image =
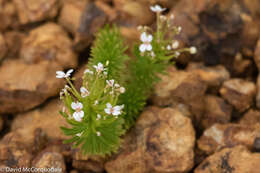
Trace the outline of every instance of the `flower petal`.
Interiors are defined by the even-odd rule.
[[[145,52],[146,50],[146,45],[145,44],[141,44],[139,47],[140,52]]]
[[[152,49],[152,45],[151,44],[147,44],[146,46],[146,50],[151,51]]]
[[[141,41],[144,42],[147,40],[147,36],[146,32],[143,32],[140,37]]]
[[[62,71],[56,71],[56,78],[64,78],[66,74]]]
[[[75,70],[71,69],[67,71],[66,74],[70,74]]]
[[[78,112],[79,117],[82,118],[84,117],[84,111],[79,111],[81,112]]]
[[[153,36],[152,35],[148,35],[147,40],[147,42],[151,42],[153,40]]]
[[[104,109],[105,113],[106,113],[110,115],[111,113],[110,109],[111,110],[110,108],[106,108]]]
[[[82,118],[81,118],[79,113],[78,112],[74,112],[73,115],[73,117],[76,121],[81,122]]]
[[[78,109],[77,108],[77,103],[73,102],[71,104],[71,108],[74,110]]]
[[[78,109],[82,109],[83,108],[83,104],[79,102],[77,102],[77,107]]]
[[[106,104],[107,108],[112,108],[112,105],[109,103]]]

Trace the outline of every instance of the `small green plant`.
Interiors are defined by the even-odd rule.
[[[72,136],[64,143],[73,143],[75,148],[80,146],[84,154],[99,155],[106,155],[116,151],[120,145],[120,136],[124,134],[126,130],[133,126],[144,106],[155,84],[160,80],[159,74],[165,74],[165,71],[170,64],[172,59],[176,58],[183,52],[188,51],[195,54],[197,49],[193,47],[189,48],[178,49],[179,44],[177,40],[173,40],[174,36],[180,32],[181,28],[172,25],[173,15],[168,18],[160,13],[166,10],[157,5],[150,8],[157,14],[157,30],[154,32],[150,27],[139,27],[141,44],[133,46],[133,57],[129,58],[125,53],[127,47],[124,46],[122,38],[116,26],[111,29],[107,26],[99,32],[91,50],[91,57],[84,73],[82,86],[79,91],[74,87],[73,82],[74,78],[71,78],[72,69],[66,72],[56,71],[56,78],[65,78],[68,84],[60,93],[60,98],[64,103],[65,107],[60,113],[71,126],[71,128],[61,127],[65,135]]]

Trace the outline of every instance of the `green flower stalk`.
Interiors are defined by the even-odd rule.
[[[159,75],[165,73],[173,58],[177,58],[182,52],[188,51],[192,53],[196,53],[196,47],[178,49],[179,44],[178,41],[173,39],[175,35],[179,33],[181,29],[172,25],[173,16],[167,17],[160,14],[165,10],[159,6],[157,5],[150,8],[157,13],[157,29],[154,33],[150,27],[139,27],[141,44],[134,46],[133,51],[134,58],[129,59],[125,52],[126,48],[123,44],[122,38],[118,31],[115,27],[111,29],[107,27],[99,32],[97,38],[91,51],[91,57],[83,76],[83,82],[79,91],[73,86],[72,69],[66,72],[56,71],[56,78],[64,78],[68,83],[60,93],[60,97],[66,107],[60,113],[72,128],[60,127],[65,134],[72,137],[64,142],[69,143],[73,143],[75,148],[80,146],[84,154],[99,155],[103,156],[111,153],[117,151],[120,145],[120,136],[124,134],[126,130],[133,126],[144,106],[154,86],[160,79]]]

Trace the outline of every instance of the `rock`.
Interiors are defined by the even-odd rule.
[[[86,171],[92,171],[96,173],[102,173],[104,170],[104,164],[105,158],[103,157],[97,156],[93,156],[83,155],[80,150],[77,149],[73,151],[73,155],[72,166],[75,168],[79,170]]]
[[[150,9],[150,7],[148,1],[141,1],[123,0],[113,0],[116,10],[118,10],[120,15],[118,20],[128,24],[132,24],[136,26],[141,25],[148,25],[155,21],[155,17],[153,13]]]
[[[9,31],[5,33],[4,34],[4,38],[6,42],[7,49],[8,49],[6,57],[11,58],[19,58],[19,56],[20,50],[22,46],[23,40],[25,38],[25,34],[21,32],[15,31]]]
[[[36,168],[47,169],[53,170],[50,172],[66,173],[66,167],[63,156],[59,153],[55,152],[42,152],[44,153],[40,153],[32,162],[32,166]]]
[[[260,125],[260,111],[252,109],[249,110],[249,111],[245,113],[243,117],[240,119],[239,123],[245,125],[251,126],[257,123],[259,123]]]
[[[162,106],[175,105],[180,103],[188,106],[191,113],[194,117],[193,118],[196,122],[196,123],[200,121],[202,115],[203,115],[205,107],[204,100],[204,95],[206,91],[207,86],[201,79],[198,74],[193,73],[192,71],[177,70],[171,66],[168,70],[167,75],[161,77],[162,80],[155,87],[153,96],[152,100],[155,105]]]
[[[13,28],[17,27],[18,23],[16,8],[12,0],[0,0],[0,19],[1,23],[0,27],[0,31],[4,31],[9,28]]]
[[[223,65],[212,66],[208,67],[200,63],[189,63],[188,68],[187,66],[187,71],[190,71],[199,75],[200,79],[206,83],[209,87],[220,87],[222,83],[230,78],[230,74],[229,73]]]
[[[38,1],[30,0],[13,0],[18,12],[19,22],[22,24],[26,24],[30,23],[37,22],[49,19],[53,19],[57,15],[59,6],[59,1],[57,0],[36,0]]]
[[[122,145],[121,152],[105,164],[105,168],[108,173],[115,173],[128,171],[128,173],[147,173],[154,172],[152,173],[173,172],[187,172],[192,168],[194,155],[193,151],[195,139],[195,133],[190,119],[181,114],[182,113],[175,109],[169,108],[160,109],[156,107],[150,107],[143,112],[137,122],[135,127],[127,134]]]
[[[248,59],[246,59],[241,55],[243,54],[238,53],[235,57],[233,64],[233,69],[232,73],[234,73],[231,75],[236,76],[244,76],[242,77],[247,76],[245,77],[249,76],[251,77],[254,71],[253,72],[254,68],[252,61]]]
[[[72,33],[73,33],[75,37],[74,40],[74,46],[73,46],[75,50],[80,51],[82,50],[91,44],[94,38],[94,34],[102,27],[104,26],[107,21],[108,20],[107,15],[104,11],[98,4],[99,3],[89,2],[85,0],[75,1],[71,1],[69,0],[64,3],[59,19],[59,23]]]
[[[85,9],[87,2],[87,0],[80,0],[76,1],[70,0],[66,0],[63,4],[60,15],[58,20],[60,25],[61,25],[65,28],[70,32],[74,34],[77,32],[80,25],[80,20],[81,16]]]
[[[224,99],[221,98],[217,96],[212,95],[208,95],[206,96],[205,97],[205,111],[204,115],[201,120],[201,125],[203,128],[207,128],[211,126],[216,123],[220,123],[224,124],[229,122],[231,118],[232,108],[232,106],[225,102]]]
[[[186,45],[190,46],[193,45],[198,48],[198,53],[194,56],[185,55],[188,57],[184,63],[186,64],[192,60],[197,60],[202,61],[207,65],[214,65],[223,64],[229,71],[233,71],[233,62],[236,54],[244,49],[252,51],[254,49],[254,45],[252,46],[253,41],[259,34],[253,30],[257,27],[250,27],[250,32],[248,29],[247,18],[242,16],[250,16],[254,22],[256,20],[255,15],[251,14],[249,6],[255,6],[250,3],[244,3],[245,0],[240,1],[232,0],[227,0],[224,2],[217,0],[210,1],[206,0],[197,1],[181,0],[171,9],[169,13],[173,13],[175,17],[174,23],[178,26],[182,26],[182,33],[178,38]],[[256,11],[259,7],[258,5],[252,8]]]
[[[257,16],[258,14],[254,12],[252,12],[259,8],[260,8],[260,3],[256,4],[256,0],[254,0],[250,2],[247,0],[243,0],[246,5],[251,12],[249,13],[243,13],[242,12],[241,17],[244,23],[244,25],[242,33],[243,46],[241,52],[244,56],[250,57],[254,57],[254,53],[258,38],[259,38],[260,29],[258,24],[259,22],[259,20]],[[249,6],[254,6],[253,8]],[[254,8],[256,9],[253,9]]]
[[[259,39],[256,46],[254,54],[254,60],[256,65],[258,69],[259,72],[260,70],[260,39]]]
[[[194,172],[197,173],[244,173],[248,172],[253,173],[258,173],[260,169],[260,164],[259,166],[260,158],[260,154],[258,153],[252,153],[248,151],[246,147],[242,146],[236,146],[238,147],[230,148],[226,148],[210,156],[206,159],[196,168]]]
[[[258,75],[257,80],[257,84],[256,85],[257,89],[256,98],[256,107],[260,109],[260,75]]]
[[[252,82],[241,79],[235,78],[237,79],[231,79],[224,82],[220,90],[220,93],[224,99],[225,99],[232,105],[240,112],[243,112],[248,109],[251,105],[253,101],[253,97],[255,96],[256,92],[256,87],[254,83]]]
[[[56,62],[43,61],[36,64],[25,64],[20,60],[6,60],[0,67],[0,80],[2,81],[0,84],[0,113],[10,113],[21,112],[32,108],[44,102],[49,97],[57,95],[59,91],[64,85],[64,81],[56,79],[55,74],[57,70],[63,70]]]
[[[177,100],[188,102],[203,96],[204,95],[207,88],[206,84],[202,81],[198,75],[192,72],[189,72],[181,70],[176,70],[176,69],[172,67],[168,69],[167,75],[161,77],[161,82],[156,85],[155,87],[154,96],[154,100],[156,105],[168,105]]]
[[[61,115],[59,115],[58,111],[61,107],[61,102],[57,100],[53,100],[42,108],[21,114],[17,115],[13,121],[10,132],[3,137],[0,142],[0,165],[4,166],[17,167],[30,167],[32,162],[33,167],[58,167],[62,168],[63,173],[65,171],[65,167],[62,154],[63,155],[69,158],[71,148],[65,145],[60,142],[57,143],[56,141],[60,141],[64,139],[69,139],[60,131],[60,126],[67,126],[67,124]],[[36,155],[38,157],[32,157]]]
[[[31,64],[37,63],[44,60],[55,61],[59,64],[64,68],[69,68],[73,67],[73,68],[77,66],[77,58],[76,54],[72,50],[72,42],[67,34],[63,29],[63,28],[58,25],[54,23],[47,23],[36,28],[31,31],[28,37],[23,40],[20,56],[26,63]]]
[[[0,32],[0,61],[3,59],[7,52],[7,48],[6,43],[2,34]]]
[[[2,116],[0,116],[0,132],[1,132],[4,126],[4,121]]]
[[[11,126],[12,131],[20,130],[23,129],[29,131],[33,131],[38,128],[41,128],[42,130],[47,136],[49,140],[67,139],[67,138],[62,132],[60,129],[60,126],[67,126],[66,120],[59,114],[59,110],[62,110],[63,105],[61,101],[57,99],[56,99],[54,100],[53,100],[43,107],[38,109],[33,110],[25,113],[18,114],[13,121],[12,125]]]
[[[0,167],[10,167],[15,168],[26,167],[30,167],[33,156],[32,152],[34,152],[35,147],[35,143],[34,138],[36,138],[36,136],[34,136],[34,132],[32,131],[20,130],[22,131],[10,132],[3,137],[0,142]]]
[[[208,154],[212,153],[224,147],[232,147],[238,145],[244,145],[250,149],[252,149],[254,144],[254,140],[258,137],[260,137],[260,124],[257,124],[253,126],[244,125],[240,124],[216,124],[205,130],[203,134],[198,141],[198,145],[199,149],[200,149]]]

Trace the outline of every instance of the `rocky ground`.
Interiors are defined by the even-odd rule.
[[[73,173],[218,173],[260,173],[260,76],[258,72],[260,68],[260,0],[146,0],[36,0],[0,0],[0,138],[0,168],[7,167],[30,167],[47,168],[54,167],[62,168],[62,172]],[[77,69],[75,76],[80,76],[89,56],[89,48],[98,29],[108,23],[114,23],[118,25],[127,43],[131,44],[138,40],[139,34],[136,28],[140,25],[147,25],[154,26],[155,18],[154,14],[149,10],[149,5],[158,3],[168,8],[166,15],[174,13],[175,17],[174,23],[183,27],[181,35],[177,38],[182,46],[196,45],[198,52],[196,56],[185,54],[181,55],[174,66],[168,68],[168,76],[162,76],[162,81],[156,86],[147,106],[140,116],[136,124],[123,138],[120,151],[109,157],[105,158],[82,155],[77,149],[72,149],[70,145],[62,144],[62,140],[67,139],[58,128],[66,124],[58,112],[62,106],[58,96],[60,90],[65,83],[55,78],[55,71],[71,68]]]

